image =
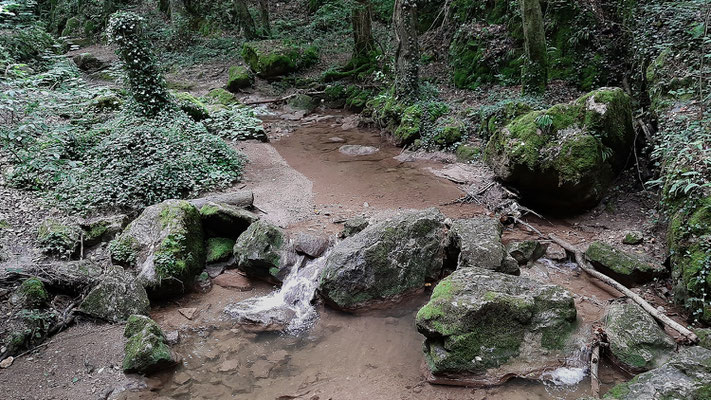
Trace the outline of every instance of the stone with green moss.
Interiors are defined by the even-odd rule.
[[[124,101],[119,95],[115,94],[108,94],[95,97],[90,102],[90,106],[95,109],[99,111],[112,111],[120,109],[123,105]]]
[[[95,318],[111,322],[118,322],[123,321],[135,314],[147,314],[151,308],[146,291],[141,284],[137,282],[131,274],[124,271],[122,267],[114,266],[106,271],[98,285],[91,289],[78,308],[82,313]]]
[[[430,301],[417,313],[416,324],[418,331],[425,336],[424,351],[426,363],[432,375],[430,379],[435,380],[439,377],[455,379],[474,385],[486,385],[499,384],[516,376],[536,379],[545,369],[557,367],[566,356],[574,353],[577,348],[572,334],[576,327],[576,310],[572,295],[560,286],[540,283],[527,278],[514,276],[474,267],[458,269],[438,284],[433,291]]]
[[[272,79],[280,77],[307,67],[318,61],[318,50],[314,47],[305,47],[297,45],[281,40],[262,40],[264,41],[249,42],[244,44],[242,52],[242,56],[251,69],[261,78]]]
[[[480,216],[467,219],[454,220],[448,235],[448,252],[457,254],[457,268],[477,267],[515,275],[519,275],[520,271],[517,261],[509,255],[501,240],[502,226],[498,220],[487,216]]]
[[[184,112],[192,119],[199,122],[210,117],[209,111],[205,105],[191,94],[186,92],[175,93],[175,98],[176,98],[178,107]]]
[[[661,265],[645,261],[640,257],[603,242],[595,241],[588,248],[585,253],[586,258],[590,261],[595,268],[624,284],[629,285],[637,283],[644,283],[667,274],[667,270]]]
[[[127,226],[123,233],[111,243],[110,248],[113,262],[125,267],[135,269],[138,279],[144,286],[150,296],[159,298],[183,293],[188,286],[204,268],[205,256],[204,238],[200,215],[197,209],[187,201],[177,200],[168,200],[147,208],[133,221]]]
[[[380,222],[370,225],[358,233],[345,239],[333,248],[325,261],[325,265],[320,277],[320,292],[329,304],[339,309],[349,311],[365,308],[377,303],[395,300],[408,293],[423,288],[426,282],[438,279],[442,272],[444,253],[444,239],[446,232],[443,215],[436,209],[417,211],[406,211]]]
[[[252,75],[248,69],[243,66],[231,66],[228,71],[228,81],[226,87],[227,90],[231,92],[238,92],[239,90],[248,88],[252,86],[254,79]]]
[[[529,263],[534,262],[544,256],[546,253],[548,246],[536,240],[525,240],[523,241],[518,241],[510,243],[507,247],[509,253],[521,266]]]
[[[644,240],[644,236],[642,232],[636,231],[628,231],[630,232],[626,232],[624,237],[622,241],[623,244],[632,245],[636,245],[641,244]]]
[[[128,338],[124,348],[125,353],[122,367],[124,372],[130,373],[149,374],[175,365],[177,361],[174,355],[165,340],[165,336],[156,323],[147,317],[141,316],[130,316],[123,335]]]
[[[3,355],[16,355],[29,348],[39,345],[47,338],[49,334],[56,326],[60,317],[58,313],[52,309],[29,309],[25,308],[3,317],[3,322],[0,326],[0,348],[4,348]]]
[[[308,112],[312,112],[318,105],[316,101],[313,97],[303,94],[296,94],[287,101],[287,104],[291,109],[304,111]]]
[[[486,147],[485,158],[499,178],[518,189],[526,200],[534,204],[561,212],[570,212],[593,206],[601,199],[617,174],[621,171],[627,161],[635,135],[632,124],[631,99],[619,88],[601,88],[567,104],[559,104],[545,110],[531,112],[517,118],[492,136]]]
[[[50,301],[50,296],[42,281],[36,277],[32,277],[25,280],[14,292],[10,299],[11,303],[22,308],[29,309],[38,309],[43,307]]]
[[[223,106],[228,106],[238,104],[239,102],[235,96],[227,90],[220,88],[210,90],[205,96],[205,99],[210,103]]]
[[[619,302],[615,302],[608,306],[605,318],[605,331],[609,344],[609,350],[616,363],[628,371],[636,373],[645,371],[658,367],[666,361],[676,349],[676,342],[668,336],[655,320],[643,309],[638,304]]]
[[[250,225],[259,219],[257,215],[240,207],[224,203],[218,203],[209,201],[202,204],[199,209],[205,234],[210,237],[223,237],[235,239],[241,235]]]
[[[234,239],[219,237],[208,238],[206,245],[207,251],[207,257],[206,259],[207,263],[215,263],[229,260],[232,256],[234,246],[236,241]]]
[[[53,219],[47,219],[39,226],[37,234],[37,240],[42,251],[48,254],[57,254],[63,256],[69,256],[77,250],[81,239],[81,229],[77,226],[73,224],[69,224]]]
[[[354,235],[358,233],[368,227],[370,223],[368,219],[362,216],[357,216],[352,218],[347,219],[343,224],[343,229],[340,235],[343,238],[349,237]]]
[[[698,346],[683,348],[667,362],[660,367],[638,375],[628,382],[616,385],[605,394],[604,399],[630,400],[649,399],[680,400],[703,400],[711,398],[711,350]]]
[[[251,224],[247,230],[238,237],[233,249],[233,253],[237,261],[237,268],[244,272],[249,276],[267,280],[280,282],[285,277],[281,270],[287,265],[287,239],[284,232],[279,228],[265,221],[259,220]]]
[[[116,214],[118,215],[102,216],[88,219],[83,221],[79,224],[84,233],[84,245],[90,247],[105,241],[111,241],[117,234],[121,232],[127,221],[127,216],[122,214]]]
[[[697,328],[692,330],[699,339],[698,345],[707,349],[711,350],[711,328]]]
[[[468,162],[473,161],[479,159],[482,150],[478,147],[470,144],[462,144],[457,147],[455,151],[455,156],[456,154],[458,162]]]

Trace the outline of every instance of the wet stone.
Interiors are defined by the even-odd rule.
[[[241,291],[248,291],[252,290],[252,285],[249,279],[245,276],[235,271],[228,271],[214,278],[213,283],[219,286],[230,289],[235,289]]]
[[[378,152],[379,150],[378,148],[370,146],[356,145],[344,145],[339,148],[339,152],[345,155],[352,156],[361,156],[370,155]]]

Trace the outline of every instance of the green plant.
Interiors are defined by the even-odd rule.
[[[223,138],[233,140],[239,140],[256,139],[262,141],[267,141],[267,137],[260,119],[255,116],[253,110],[248,107],[240,105],[233,105],[220,108],[210,114],[209,118],[202,122],[208,131]]]

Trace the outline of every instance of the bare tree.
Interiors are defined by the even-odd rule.
[[[395,0],[393,16],[393,20],[396,42],[395,64],[396,69],[395,90],[397,96],[406,100],[412,100],[416,98],[418,93],[419,67],[419,55],[418,40],[416,26],[416,0]]]
[[[376,48],[372,34],[372,11],[373,7],[370,0],[356,0],[356,3],[353,8],[352,15],[353,32],[354,42],[353,59],[366,56]]]
[[[540,0],[520,0],[523,29],[525,44],[526,60],[522,72],[522,81],[524,93],[536,94],[545,92],[548,74],[547,57],[547,51],[543,18],[540,4]]]

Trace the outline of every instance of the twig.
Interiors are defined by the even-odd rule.
[[[641,297],[620,283],[594,269],[585,259],[581,250],[569,243],[559,238],[552,234],[548,237],[569,252],[574,254],[577,263],[583,271],[589,275],[598,279],[611,286],[631,299],[642,307],[646,311],[658,321],[664,325],[680,333],[687,342],[692,343],[697,343],[699,339],[695,334],[667,316],[661,313]]]
[[[515,223],[519,223],[525,226],[540,236],[545,236],[540,231],[531,225],[516,217],[513,217],[513,219]]]
[[[600,348],[599,343],[597,339],[593,345],[590,362],[591,389],[591,393],[593,398],[599,398],[600,384],[598,375],[599,363],[600,358],[599,355]]]

